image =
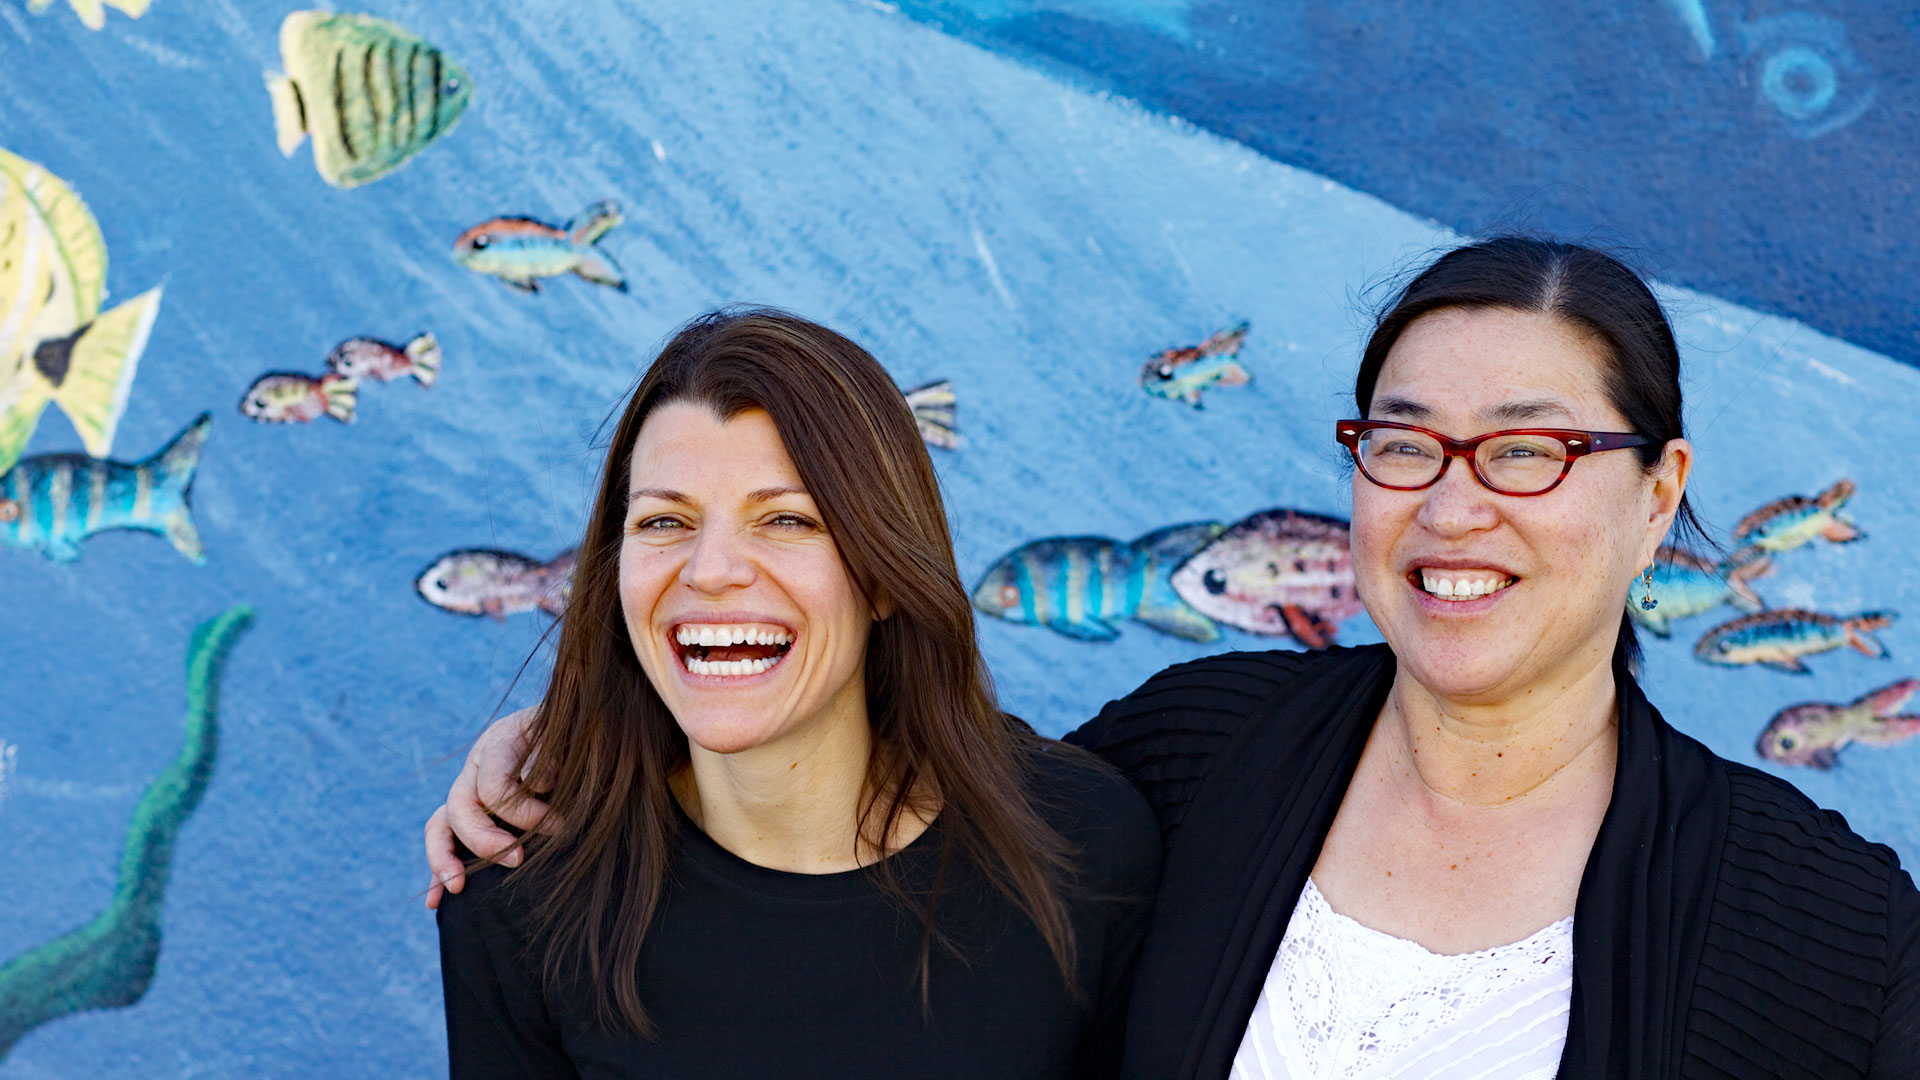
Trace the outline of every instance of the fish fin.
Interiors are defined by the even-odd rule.
[[[1308,649],[1319,650],[1328,648],[1335,643],[1336,628],[1324,619],[1295,605],[1285,605],[1279,610],[1292,636]]]
[[[48,539],[44,547],[45,554],[56,562],[67,563],[77,560],[81,554],[78,542],[74,537],[63,535]]]
[[[1815,500],[1816,505],[1823,510],[1831,510],[1843,505],[1850,499],[1857,489],[1855,483],[1849,478],[1843,478],[1818,495]]]
[[[105,0],[105,3],[131,18],[137,19],[144,15],[150,6],[151,0]]]
[[[1142,609],[1133,616],[1135,620],[1153,629],[1182,639],[1204,643],[1211,643],[1219,640],[1221,635],[1217,625],[1210,619],[1181,603],[1177,606],[1159,606]]]
[[[404,351],[413,364],[413,375],[422,386],[431,387],[437,379],[441,362],[441,352],[433,333],[422,333],[406,344]]]
[[[205,564],[204,546],[191,516],[190,508],[183,504],[168,515],[165,522],[165,535],[173,547],[196,564]]]
[[[101,30],[105,23],[105,12],[100,0],[69,0],[70,5],[85,26],[91,30]]]
[[[1836,515],[1823,526],[1820,535],[1826,540],[1836,543],[1845,543],[1863,539],[1865,534],[1850,521]]]
[[[1749,583],[1749,578],[1764,573],[1764,569],[1755,573],[1743,575],[1738,571],[1726,578],[1730,593],[1728,601],[1736,609],[1747,612],[1756,612],[1765,609],[1765,603]],[[1764,566],[1769,565],[1765,559],[1756,565]]]
[[[74,327],[82,327],[97,317],[106,277],[107,249],[97,221],[86,205],[63,180],[36,164],[0,149],[0,172],[9,176],[31,198],[56,241],[58,257],[73,282]]]
[[[1851,704],[1854,708],[1865,707],[1876,717],[1898,719],[1890,716],[1908,703],[1920,689],[1920,680],[1906,679],[1868,693]]]
[[[1867,657],[1878,658],[1886,658],[1890,655],[1884,645],[1865,628],[1856,627],[1853,620],[1846,624],[1847,643]]]
[[[505,622],[505,617],[502,602],[495,598],[490,598],[483,601],[481,605],[483,612],[497,622]]]
[[[27,7],[29,12],[37,15],[42,13],[53,4],[53,0],[27,0]]]
[[[538,294],[540,290],[536,280],[532,278],[516,278],[505,276],[498,276],[498,280],[519,291],[531,294]]]
[[[109,456],[117,424],[125,409],[139,361],[159,309],[161,289],[155,288],[105,312],[78,336],[66,358],[65,372],[51,394],[72,422],[90,455],[99,459]]]
[[[617,202],[609,199],[589,206],[567,224],[566,229],[570,242],[583,246],[593,245],[610,230],[624,221],[624,217]]]
[[[1237,354],[1249,330],[1249,323],[1243,320],[1210,336],[1197,348],[1201,354]]]
[[[11,469],[20,456],[37,425],[50,399],[51,389],[43,380],[35,380],[0,415],[0,476]]]
[[[171,441],[139,464],[155,472],[160,487],[170,491],[178,487],[182,501],[194,482],[194,467],[200,464],[200,454],[207,444],[207,434],[213,430],[213,413],[201,413]]]
[[[303,98],[297,85],[285,75],[274,72],[266,72],[263,77],[271,99],[277,144],[284,157],[290,157],[307,136],[307,123]]]
[[[1048,628],[1060,634],[1080,640],[1092,642],[1109,642],[1118,638],[1118,632],[1107,624],[1095,619],[1088,618],[1077,621],[1062,619],[1056,619],[1046,623]]]
[[[327,415],[344,423],[352,423],[357,405],[357,381],[352,377],[330,373],[321,377],[320,384]]]
[[[1223,368],[1221,377],[1217,381],[1217,385],[1232,387],[1243,386],[1251,383],[1251,375],[1245,368],[1236,362],[1231,362]]]
[[[1204,409],[1200,389],[1194,388],[1185,391],[1178,395],[1177,399],[1196,409]]]
[[[1759,664],[1792,674],[1812,674],[1810,670],[1799,656],[1785,656],[1787,657],[1757,660]]]
[[[574,272],[579,276],[594,283],[612,287],[624,293],[628,290],[621,270],[611,258],[601,251],[595,249],[582,252],[574,268]]]
[[[1831,747],[1823,747],[1807,753],[1807,763],[1812,767],[1821,771],[1829,771],[1834,768],[1837,763],[1838,749]]]

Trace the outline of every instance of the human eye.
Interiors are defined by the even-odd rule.
[[[687,527],[685,522],[674,516],[661,514],[645,516],[639,518],[629,525],[628,530],[631,534],[655,536],[669,534],[674,531],[683,530]]]
[[[1430,455],[1431,447],[1420,440],[1408,438],[1390,438],[1379,440],[1377,453],[1385,455],[1424,457]]]
[[[782,511],[771,515],[766,523],[771,526],[782,530],[804,531],[819,528],[819,523],[807,515],[792,511]]]

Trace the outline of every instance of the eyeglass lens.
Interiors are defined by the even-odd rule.
[[[1491,487],[1514,494],[1540,492],[1554,485],[1564,470],[1568,449],[1560,439],[1539,435],[1511,434],[1487,440],[1479,445],[1474,456],[1479,474]],[[1372,429],[1361,434],[1357,446],[1357,461],[1370,479],[1389,487],[1418,488],[1436,480],[1446,458],[1442,445],[1430,436],[1418,432],[1394,429]]]

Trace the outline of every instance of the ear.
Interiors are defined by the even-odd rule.
[[[1690,475],[1693,456],[1691,443],[1685,439],[1673,439],[1666,443],[1659,463],[1653,475],[1647,534],[1641,560],[1642,564],[1652,562],[1657,549],[1664,541],[1681,505]]]

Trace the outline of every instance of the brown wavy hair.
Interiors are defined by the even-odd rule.
[[[572,597],[560,621],[552,675],[529,732],[518,795],[542,794],[561,823],[550,837],[525,837],[526,862],[512,877],[529,882],[547,983],[590,987],[598,1021],[649,1037],[654,1031],[632,973],[664,892],[677,823],[668,780],[689,762],[687,739],[640,667],[622,615],[617,583],[632,450],[645,420],[667,403],[698,402],[725,420],[757,408],[769,414],[808,492],[820,509],[851,579],[870,605],[890,604],[891,614],[874,624],[867,646],[865,691],[874,746],[856,834],[882,853],[905,813],[940,814],[939,872],[932,890],[911,893],[896,877],[889,858],[870,862],[865,872],[924,922],[918,977],[925,1007],[932,949],[953,947],[936,925],[936,908],[951,867],[969,862],[1036,925],[1072,990],[1075,943],[1064,900],[1072,853],[1063,837],[1043,819],[1025,782],[1031,730],[999,711],[977,643],[971,607],[957,570],[936,474],[903,394],[865,349],[830,329],[774,309],[718,310],[690,321],[671,338],[639,382],[615,428],[575,570]]]

